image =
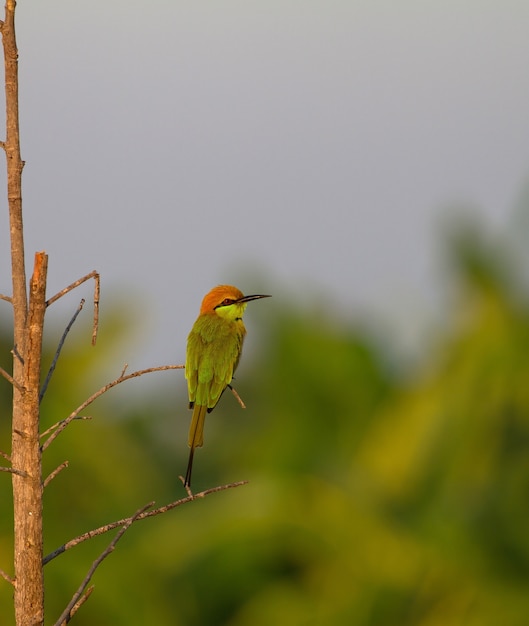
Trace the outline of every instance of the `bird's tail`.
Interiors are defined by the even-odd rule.
[[[205,418],[207,410],[207,406],[195,405],[193,411],[189,433],[188,440],[188,444],[190,448],[190,452],[187,470],[184,485],[186,487],[190,487],[194,451],[196,447],[201,447],[203,444],[203,434]]]

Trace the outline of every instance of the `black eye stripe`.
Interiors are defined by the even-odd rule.
[[[234,299],[226,298],[223,301],[215,307],[215,309],[230,305],[234,303],[235,301]]]

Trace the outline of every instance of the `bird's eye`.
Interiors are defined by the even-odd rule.
[[[227,298],[223,300],[222,305],[226,306],[232,304],[233,302],[233,300],[229,298]]]

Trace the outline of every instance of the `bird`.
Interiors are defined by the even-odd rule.
[[[184,486],[190,489],[194,452],[196,447],[202,447],[205,416],[214,409],[227,386],[231,383],[234,372],[238,365],[246,331],[242,317],[249,301],[270,297],[269,295],[245,295],[237,288],[230,285],[218,285],[209,291],[203,298],[198,316],[187,339],[185,374],[188,386],[189,408],[193,410],[188,439],[190,451]]]

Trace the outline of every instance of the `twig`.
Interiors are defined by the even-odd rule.
[[[7,461],[11,462],[11,458],[8,454],[1,450],[0,451],[0,456],[7,460]]]
[[[86,300],[83,299],[82,298],[78,307],[70,321],[67,326],[60,340],[55,354],[52,362],[49,369],[45,380],[41,390],[39,394],[39,402],[41,402],[44,396],[54,371],[63,346],[67,336],[70,330],[82,309]]]
[[[12,585],[15,586],[15,582],[14,578],[8,575],[4,570],[0,568],[0,576],[1,576],[8,582]]]
[[[24,387],[19,383],[5,370],[1,367],[0,368],[0,375],[2,376],[20,391],[24,391]]]
[[[12,298],[9,296],[2,294],[0,294],[0,299],[8,302],[12,303]]]
[[[138,518],[138,517],[154,504],[150,503],[140,509],[131,517],[127,519],[121,529],[107,547],[93,563],[88,572],[85,578],[73,596],[71,600],[57,621],[55,626],[62,626],[62,624],[69,622],[73,613],[71,613],[78,602],[96,570],[105,558],[113,552],[117,543],[128,529]]]
[[[192,492],[191,487],[188,483],[187,485],[186,479],[182,476],[180,474],[179,478],[183,485],[188,495],[188,497],[193,497],[193,493]]]
[[[227,385],[236,399],[240,405],[242,409],[246,409],[246,405],[245,404],[235,389],[231,384],[229,384]]]
[[[64,461],[66,462],[61,463],[54,471],[49,474],[43,482],[43,488],[46,488],[48,485],[61,471],[69,466],[69,461]]]
[[[139,520],[165,513],[188,502],[205,497],[213,493],[245,485],[249,481],[240,481],[211,488],[196,494],[192,494],[171,503],[148,512],[140,513],[136,519]],[[58,556],[66,551],[87,540],[110,531],[126,523],[131,518],[126,518],[105,525],[87,532],[67,542],[43,558],[43,566]]]
[[[139,370],[125,376],[121,376],[104,386],[92,395],[72,413],[58,424],[54,431],[50,436],[42,445],[42,451],[44,451],[52,442],[68,425],[72,421],[77,418],[78,414],[98,398],[112,388],[117,385],[133,378],[141,376],[148,373],[176,369],[183,369],[185,365],[168,365],[164,366],[161,366]]]
[[[94,270],[88,274],[71,284],[46,301],[46,306],[49,306],[57,300],[89,279],[94,278],[95,283],[94,288],[94,297],[93,301],[94,307],[93,326],[92,341],[92,345],[95,345],[98,331],[99,313],[100,287],[100,276],[98,272]]]
[[[63,419],[51,426],[45,431],[40,435],[40,439],[44,437],[60,426],[65,420]],[[78,420],[88,420],[92,419],[92,416],[80,416],[78,415],[73,419]]]
[[[79,609],[88,599],[94,590],[96,585],[91,585],[84,593],[80,599],[76,603],[72,608],[69,615],[70,619],[72,618]],[[67,624],[67,620],[64,620],[61,626],[65,626]]]
[[[10,467],[0,466],[0,471],[6,472],[18,475],[22,477],[27,477],[28,475],[25,471]]]
[[[16,345],[16,343],[14,347],[11,351],[11,353],[23,366],[24,364],[24,360],[20,354]]]
[[[94,288],[94,298],[93,302],[94,308],[94,321],[92,337],[92,345],[95,346],[97,338],[99,317],[100,286],[100,279],[99,274],[96,274]]]

